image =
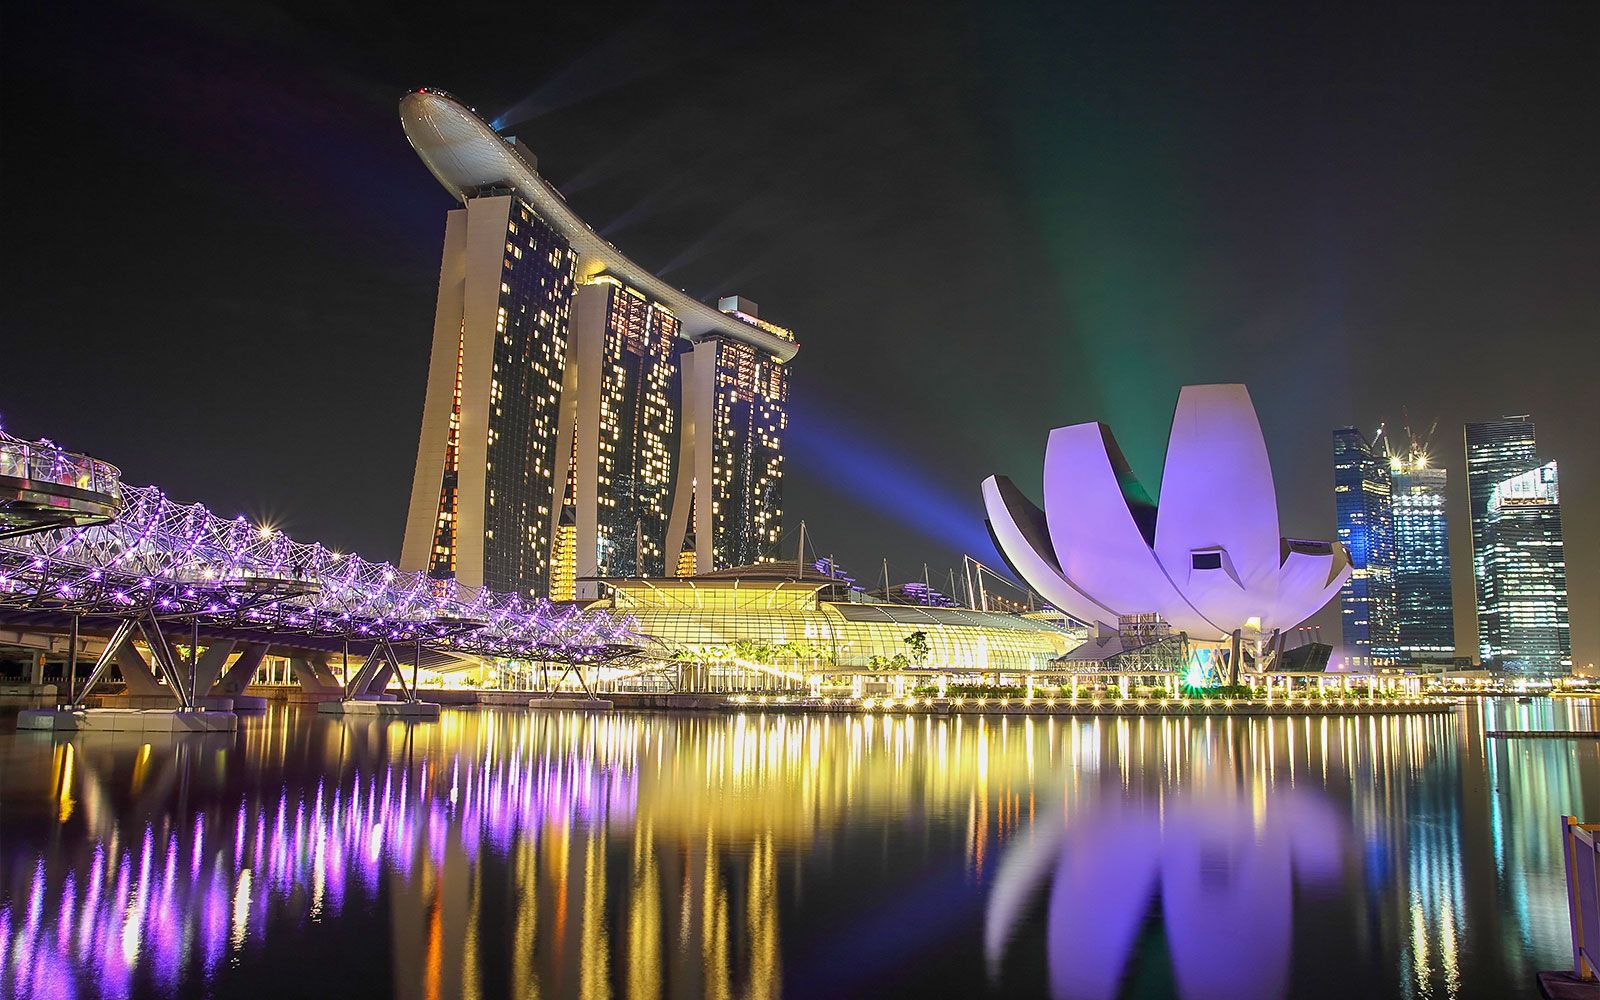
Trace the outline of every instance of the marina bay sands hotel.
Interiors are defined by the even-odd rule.
[[[446,93],[421,89],[403,97],[399,113],[409,141],[431,172],[462,205],[448,212],[421,432],[400,566],[469,585],[560,600],[596,597],[599,577],[682,576],[775,559],[782,525],[783,438],[786,430],[787,364],[798,350],[793,333],[760,318],[755,303],[730,295],[713,308],[674,288],[627,257],[582,221],[538,171],[534,155]]]

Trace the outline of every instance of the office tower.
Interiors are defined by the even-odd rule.
[[[668,545],[669,557],[681,575],[777,559],[782,520],[783,437],[787,427],[787,370],[779,360],[744,342],[714,334],[700,340],[682,357],[683,461],[680,465]],[[787,339],[793,337],[787,330],[760,321],[755,302],[730,296],[719,303],[724,312]]]
[[[670,309],[608,274],[601,274],[577,290],[572,311],[572,331],[557,449],[564,458],[565,495],[555,537],[563,584],[551,588],[552,599],[598,598],[597,576],[667,576],[666,541],[678,425],[672,399],[676,389],[678,321]],[[568,552],[572,571],[567,581]]]
[[[1466,425],[1465,439],[1476,608],[1479,631],[1480,659],[1486,663],[1493,659],[1486,640],[1484,624],[1488,609],[1486,601],[1484,555],[1487,551],[1486,534],[1489,503],[1492,491],[1505,480],[1538,467],[1534,424],[1526,414]]]
[[[570,245],[519,198],[508,193],[470,197],[447,218],[423,422],[401,566],[465,584],[533,596],[543,594],[548,586],[549,526],[555,500],[555,444],[575,258]]]
[[[1502,480],[1490,490],[1484,518],[1481,589],[1480,644],[1485,662],[1508,670],[1541,674],[1571,672],[1572,663],[1570,630],[1557,463],[1552,462]]]
[[[750,302],[729,297],[720,310],[691,298],[625,256],[580,219],[541,175],[533,154],[516,140],[500,136],[472,110],[444,93],[421,89],[403,97],[399,111],[408,139],[429,170],[462,206],[448,215],[424,415],[400,567],[469,585],[557,599],[592,599],[602,576],[652,576],[705,571],[772,557],[781,531],[782,438],[788,363],[799,349],[791,332],[760,319]]]
[[[1369,667],[1395,663],[1399,653],[1396,631],[1395,544],[1391,504],[1392,486],[1388,455],[1352,426],[1334,430],[1334,466],[1338,538],[1348,549],[1352,572],[1340,592],[1343,644],[1352,667]],[[1375,441],[1382,441],[1381,430]]]
[[[1400,659],[1407,662],[1447,661],[1453,658],[1455,649],[1452,589],[1447,527],[1446,470],[1429,464],[1428,455],[1414,447],[1405,455],[1391,459],[1391,501],[1395,557],[1396,629]]]

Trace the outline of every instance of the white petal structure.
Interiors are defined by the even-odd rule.
[[[1348,555],[1341,544],[1280,537],[1275,490],[1265,443],[1245,385],[1186,386],[1180,393],[1168,445],[1159,507],[1140,486],[1108,427],[1096,422],[1052,430],[1045,455],[1043,512],[1029,502],[1008,478],[994,475],[982,484],[991,535],[1013,570],[1041,596],[1075,619],[1114,628],[1120,615],[1154,612],[1195,639],[1220,640],[1236,630],[1263,636],[1292,629],[1324,606],[1350,574]]]

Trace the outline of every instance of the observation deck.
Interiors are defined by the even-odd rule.
[[[708,335],[721,335],[746,343],[786,363],[799,351],[791,332],[772,324],[751,322],[718,310],[675,288],[624,254],[579,217],[568,205],[562,195],[539,174],[524,148],[501,137],[480,115],[445,92],[422,88],[405,95],[400,102],[400,118],[411,145],[438,181],[461,202],[482,193],[510,188],[522,198],[571,245],[578,258],[578,272],[581,279],[606,271],[668,307],[679,318],[681,336],[692,341]]]
[[[84,455],[68,452],[47,441],[27,442],[0,432],[0,539],[63,528],[78,528],[107,523],[116,517],[123,503],[119,469]]]

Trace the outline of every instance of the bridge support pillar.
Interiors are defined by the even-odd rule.
[[[144,697],[166,696],[174,694],[159,683],[153,670],[136,648],[131,643],[125,642],[118,646],[115,656],[115,661],[122,674],[129,695]]]
[[[304,690],[311,694],[330,695],[342,695],[342,689],[337,679],[328,665],[326,654],[293,655],[290,659],[291,669],[296,679]]]
[[[213,689],[228,658],[233,652],[237,645],[234,641],[221,640],[211,642],[196,660],[194,666],[194,691],[197,696],[215,693]]]
[[[211,687],[211,694],[222,696],[240,696],[256,674],[268,650],[265,644],[246,644],[234,662]]]

